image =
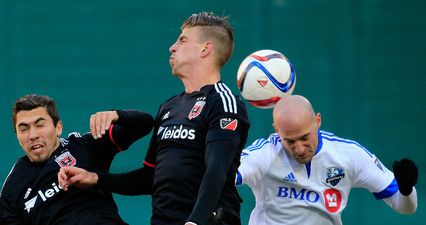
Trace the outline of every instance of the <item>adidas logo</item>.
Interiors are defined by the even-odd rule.
[[[284,181],[289,182],[297,182],[297,180],[294,175],[293,172],[290,172],[288,175],[283,178]]]

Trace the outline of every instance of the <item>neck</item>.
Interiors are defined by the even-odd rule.
[[[206,73],[202,73],[194,74],[194,76],[180,77],[183,84],[185,88],[185,92],[187,93],[191,93],[196,91],[200,91],[201,88],[207,85],[211,85],[216,83],[221,80],[220,79],[220,72]]]

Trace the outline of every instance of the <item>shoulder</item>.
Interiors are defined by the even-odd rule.
[[[165,101],[160,105],[159,110],[161,110],[163,108],[167,107],[169,105],[175,103],[173,102],[183,94],[181,93],[182,94],[174,95],[172,96]]]
[[[257,139],[251,144],[244,148],[241,154],[241,158],[245,158],[249,156],[261,154],[262,155],[271,154],[273,155],[278,153],[281,148],[281,141],[277,133],[273,133],[267,138],[261,138]]]
[[[7,195],[8,195],[8,192],[12,191],[12,192],[17,188],[15,184],[19,184],[21,179],[26,179],[24,178],[28,175],[28,171],[32,171],[30,167],[28,167],[29,163],[28,158],[25,156],[17,160],[13,166],[12,167],[5,179],[0,191],[0,196]],[[26,170],[27,172],[22,172]]]
[[[72,132],[67,135],[67,138],[61,138],[60,140],[60,144],[64,147],[70,144],[75,143],[88,143],[92,141],[93,141],[93,139],[89,132],[82,134],[78,132]]]
[[[246,115],[246,108],[240,97],[232,92],[230,88],[226,84],[222,82],[218,82],[202,90],[206,96],[211,109],[226,113],[235,114],[241,114]]]
[[[366,157],[372,157],[373,155],[369,150],[359,143],[358,142],[353,140],[340,137],[330,132],[320,130],[319,133],[321,144],[326,146],[327,150],[328,150],[345,155],[346,155],[350,156],[355,154],[360,155],[362,155]]]

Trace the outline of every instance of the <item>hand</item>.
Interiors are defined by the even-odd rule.
[[[101,112],[97,112],[96,114],[91,115],[90,120],[90,130],[92,135],[94,139],[101,138],[106,132],[109,128],[112,123],[118,120],[119,117],[117,112],[115,111],[105,111]]]
[[[60,171],[58,173],[58,179],[59,187],[65,191],[67,191],[69,185],[75,186],[77,187],[86,188],[94,186],[97,182],[98,180],[98,176],[96,173],[90,172],[84,169],[76,167],[61,167]]]
[[[407,158],[404,158],[399,161],[398,160],[394,161],[392,168],[399,187],[399,190],[401,194],[406,196],[410,194],[411,194],[413,186],[415,186],[417,182],[418,176],[418,169],[416,165],[415,166],[415,162]]]

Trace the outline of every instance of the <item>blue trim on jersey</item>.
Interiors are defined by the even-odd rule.
[[[377,193],[373,193],[376,199],[380,200],[391,196],[397,192],[399,188],[395,178],[394,178],[390,185],[386,187],[383,191]]]
[[[309,179],[311,172],[311,162],[306,163],[305,165],[307,172],[307,176]]]
[[[242,183],[242,177],[239,171],[237,171],[236,185],[241,185]]]
[[[252,151],[260,149],[266,144],[270,142],[263,138],[260,138],[253,142],[254,143],[243,150],[250,151]]]
[[[281,142],[281,140],[278,134],[277,133],[273,133],[273,135],[272,133],[268,139],[272,144],[277,145],[277,143]]]
[[[322,135],[322,139],[323,138],[330,141],[335,141],[344,143],[353,144],[359,147],[365,151],[370,157],[373,157],[373,154],[370,152],[364,147],[355,141],[347,139],[344,139],[334,135],[334,134],[328,132],[320,131]]]
[[[321,132],[319,130],[318,132],[318,145],[316,151],[314,155],[315,155],[320,152],[321,149],[323,144]]]

